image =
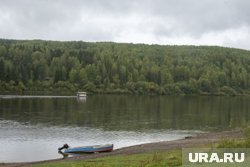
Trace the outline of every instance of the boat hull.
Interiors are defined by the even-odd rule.
[[[103,152],[109,152],[113,150],[113,144],[109,144],[105,145],[98,145],[90,146],[76,147],[68,148],[64,150],[64,153],[68,154],[71,153],[77,154],[82,153],[88,153]]]

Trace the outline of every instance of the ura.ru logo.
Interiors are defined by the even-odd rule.
[[[244,162],[245,158],[245,153],[223,153],[222,155],[218,155],[218,153],[190,153],[188,154],[189,162],[194,163],[236,163],[240,163]]]

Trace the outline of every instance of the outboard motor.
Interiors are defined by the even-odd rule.
[[[68,144],[64,144],[63,146],[58,148],[58,151],[62,151],[61,150],[69,148],[69,145]]]
[[[68,144],[64,144],[63,146],[58,148],[58,153],[62,155],[63,155],[63,159],[69,156],[67,155],[69,154],[65,154],[64,152],[61,151],[64,149],[70,148],[69,147],[69,145]]]

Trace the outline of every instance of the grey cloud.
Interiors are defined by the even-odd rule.
[[[174,33],[187,33],[193,35],[201,35],[205,32],[212,31],[222,31],[226,29],[235,28],[245,25],[250,25],[250,10],[247,9],[248,6],[250,6],[250,1],[244,0],[246,1],[228,0],[221,1],[215,0],[202,1],[196,0],[178,0],[174,1],[161,1],[157,4],[155,3],[151,4],[151,10],[153,14],[159,17],[163,20],[167,21],[169,17],[176,19],[176,24],[174,25],[172,31],[174,36]]]
[[[174,38],[183,37],[189,37],[195,39],[192,41],[198,41],[193,44],[199,44],[199,40],[206,34],[213,32],[218,33],[222,33],[231,29],[237,30],[244,26],[250,29],[250,10],[248,9],[250,5],[250,1],[246,0],[159,0],[93,0],[89,1],[85,0],[26,0],[0,0],[0,38],[12,38],[31,39],[38,38],[42,39],[63,40],[105,41],[112,41],[118,39],[122,41],[124,37],[129,36],[125,33],[130,33],[131,38],[126,40],[133,43],[137,34],[153,37],[152,42],[162,41]],[[228,41],[220,45],[235,46],[237,42]],[[250,48],[249,44],[243,44],[239,46],[236,47]]]

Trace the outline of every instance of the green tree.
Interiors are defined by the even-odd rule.
[[[1,56],[0,59],[0,80],[4,81],[5,79],[5,63],[3,58]]]

